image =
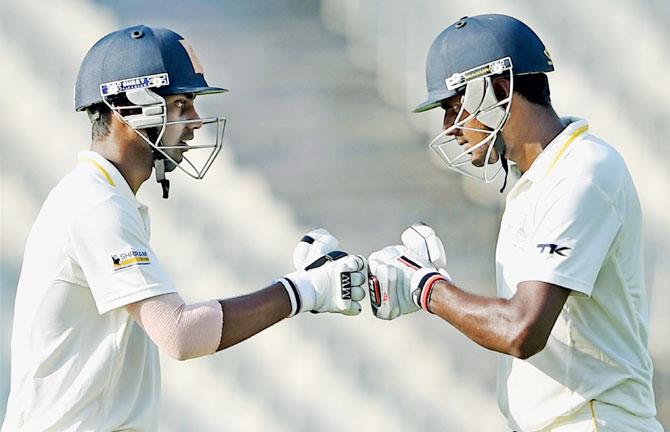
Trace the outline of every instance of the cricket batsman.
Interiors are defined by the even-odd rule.
[[[80,153],[75,167],[51,191],[32,228],[27,241],[16,297],[11,349],[11,388],[2,432],[156,431],[159,423],[160,373],[158,349],[179,360],[209,355],[243,341],[275,323],[305,311],[358,315],[367,277],[364,258],[337,251],[337,240],[323,229],[312,231],[298,243],[293,258],[296,269],[263,289],[240,297],[186,304],[150,244],[150,221],[147,207],[137,200],[136,193],[153,172],[167,199],[169,191],[168,173],[177,168],[198,180],[205,175],[221,148],[226,119],[220,116],[200,117],[194,106],[195,98],[224,93],[225,89],[209,85],[193,48],[179,34],[167,29],[139,25],[107,34],[89,50],[82,62],[75,85],[75,110],[87,113],[92,125],[91,149]],[[212,142],[194,144],[201,136],[212,137]],[[193,154],[207,152],[200,165]],[[212,129],[210,134],[200,133],[205,128]],[[226,281],[221,281],[222,298]]]
[[[547,73],[554,71],[554,62],[541,40],[527,25],[512,17],[492,14],[461,18],[438,35],[427,54],[426,75],[428,98],[413,111],[422,112],[439,107],[444,110],[442,131],[429,145],[451,169],[489,183],[515,169],[520,177],[509,189],[496,247],[496,299],[471,294],[457,285],[444,269],[446,262],[443,245],[431,228],[418,223],[402,233],[402,245],[390,246],[369,255],[372,310],[378,318],[388,320],[420,310],[437,315],[483,347],[499,352],[497,397],[500,409],[512,431],[606,432],[663,431],[656,414],[652,383],[653,367],[647,347],[649,316],[643,269],[643,240],[641,207],[631,176],[619,151],[590,132],[588,120],[558,115],[552,107]]]

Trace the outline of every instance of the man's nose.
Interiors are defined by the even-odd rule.
[[[445,114],[443,122],[443,125],[442,130],[445,131],[454,125],[455,116],[451,115],[447,115]],[[447,135],[452,136],[461,136],[463,131],[459,128],[454,128],[454,129],[447,134]]]
[[[201,128],[204,124],[199,120],[201,119],[194,107],[193,109],[193,114],[189,120],[188,126],[193,130]]]

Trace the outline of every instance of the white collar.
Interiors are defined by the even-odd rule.
[[[104,179],[110,185],[118,189],[119,192],[138,208],[142,208],[146,206],[139,202],[126,181],[117,168],[113,164],[98,153],[94,151],[82,151],[78,153],[78,159],[81,164],[87,164],[94,168],[98,176]]]
[[[521,176],[520,180],[528,180],[534,182],[544,179],[554,168],[564,155],[567,148],[579,138],[583,137],[588,130],[589,126],[587,120],[573,117],[565,117],[561,119],[566,126],[543,150],[537,157],[526,172]]]

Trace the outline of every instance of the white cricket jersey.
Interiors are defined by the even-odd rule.
[[[588,124],[585,120],[566,118],[567,127],[547,146],[509,192],[499,234],[496,253],[497,290],[500,297],[511,298],[522,281],[544,281],[572,290],[557,320],[544,350],[525,361],[501,354],[498,367],[498,403],[511,428],[521,431],[534,431],[546,426],[559,416],[572,413],[592,399],[617,406],[639,417],[652,417],[656,414],[652,382],[653,366],[647,349],[648,329],[648,308],[643,269],[643,235],[640,203],[630,174],[620,154],[604,141],[588,133]]]
[[[50,193],[28,237],[15,303],[11,353],[11,388],[2,432],[37,431],[77,431],[156,430],[158,422],[157,412],[160,395],[160,369],[157,348],[125,310],[124,305],[176,290],[149,245],[150,230],[147,208],[139,202],[118,170],[96,152],[80,152],[78,165]]]

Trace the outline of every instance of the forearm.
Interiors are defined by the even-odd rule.
[[[509,300],[498,298],[489,298],[470,294],[445,281],[439,281],[434,284],[429,301],[429,310],[447,321],[468,337],[480,345],[488,349],[515,356],[521,356],[518,345],[520,331],[519,327],[520,321]]]
[[[291,311],[291,305],[285,288],[278,282],[259,291],[238,297],[219,301],[223,309],[223,331],[218,350],[222,350],[238,343],[256,334],[287,317]]]

